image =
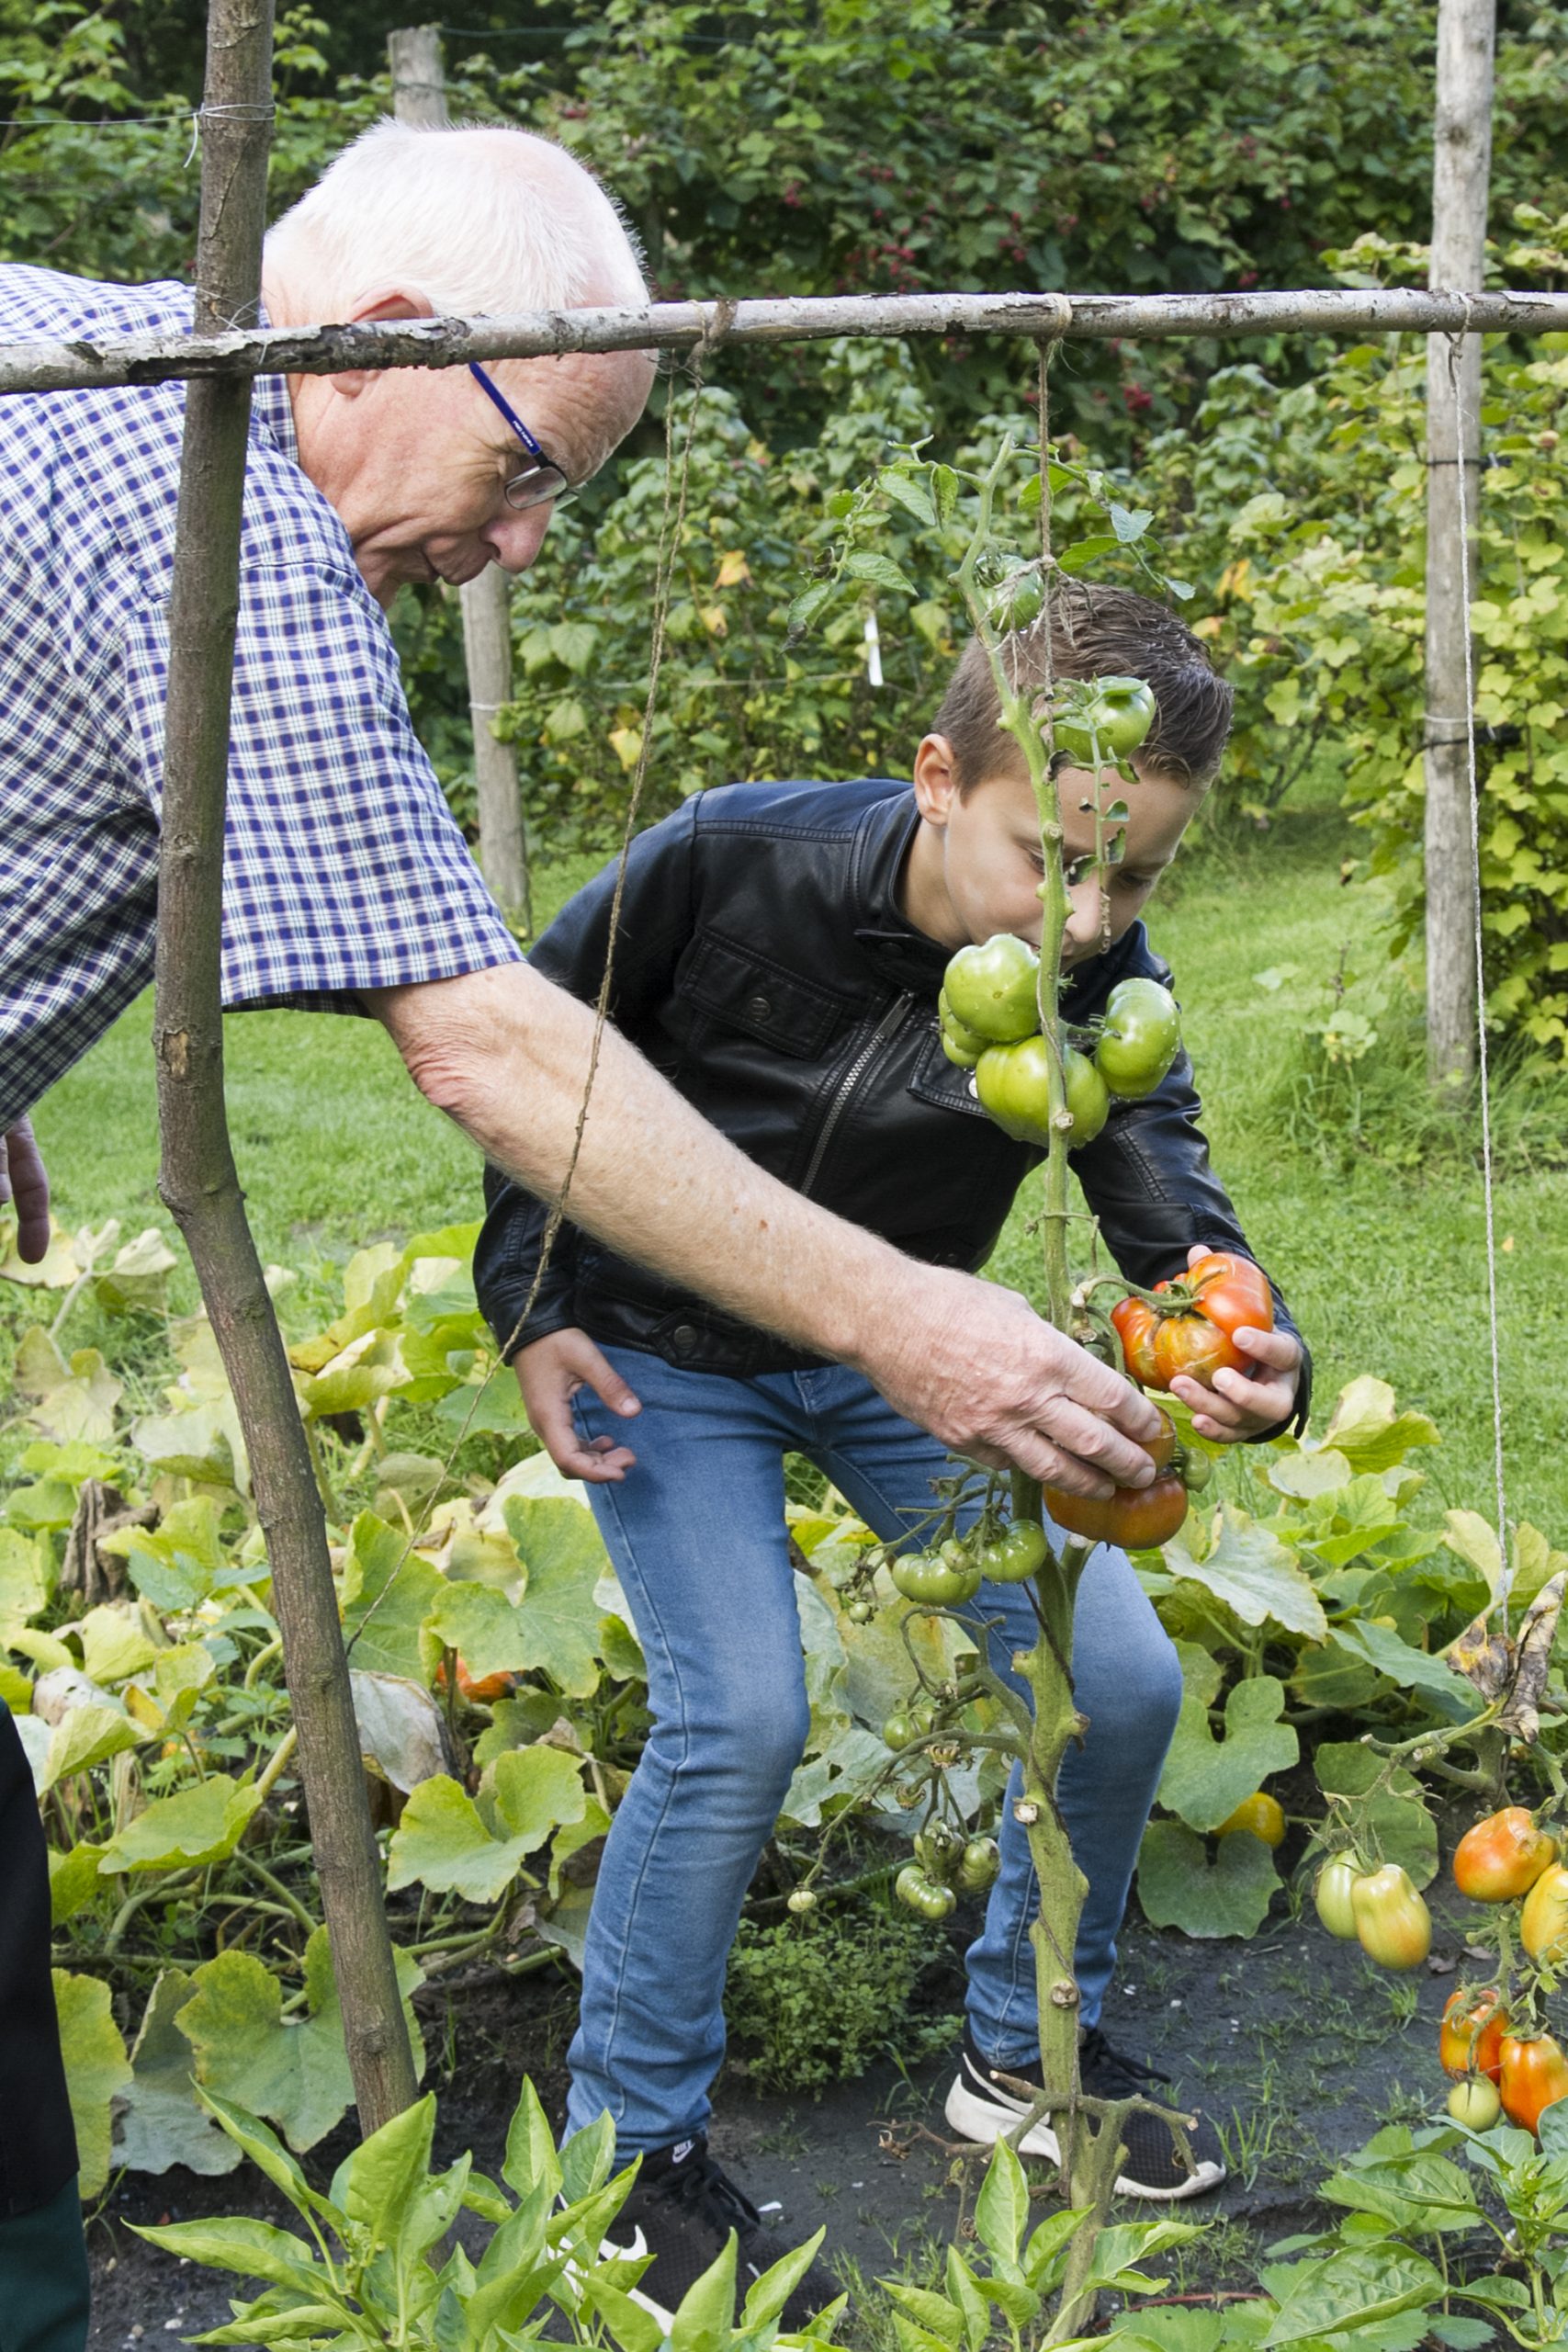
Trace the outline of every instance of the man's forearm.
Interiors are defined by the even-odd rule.
[[[793,1193],[751,1162],[703,1118],[608,1024],[603,1029],[586,1120],[572,1164],[595,1026],[592,1011],[523,967],[506,967],[456,982],[393,993],[383,1013],[422,1090],[461,1125],[490,1159],[536,1195],[556,1198],[570,1169],[570,1212],[573,1221],[612,1247],[748,1321],[839,1361],[861,1362],[864,1351],[861,1302],[893,1286],[909,1264],[893,1247]]]
[[[951,1271],[922,1265],[792,1192],[758,1168],[704,1120],[610,1027],[604,1031],[589,1091],[593,1015],[523,964],[371,996],[423,1092],[460,1124],[492,1161],[541,1197],[558,1197],[570,1173],[570,1216],[613,1247],[753,1324],[865,1373],[892,1405],[956,1451],[1089,1494],[1107,1493],[1111,1481],[1141,1486],[1153,1473],[1146,1448],[1159,1426],[1154,1409],[1126,1382],[1042,1321],[1016,1295]]]

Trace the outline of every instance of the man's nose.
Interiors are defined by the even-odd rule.
[[[546,503],[516,512],[509,508],[479,534],[491,550],[491,556],[508,573],[519,573],[529,568],[538,556],[554,512],[553,504]]]

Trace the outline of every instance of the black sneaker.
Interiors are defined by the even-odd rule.
[[[603,2245],[604,2258],[654,2256],[634,2295],[667,2329],[686,2292],[717,2258],[732,2231],[738,2238],[737,2318],[752,2284],[791,2249],[791,2239],[768,2229],[751,2202],[709,2154],[705,2137],[697,2137],[644,2155],[632,2190]],[[785,2303],[778,2324],[786,2333],[799,2330],[844,2292],[821,2262],[814,2261]]]
[[[1201,2115],[1189,2136],[1197,2170],[1188,2175],[1167,2126],[1156,2117],[1137,2112],[1127,2119],[1124,2134],[1127,2154],[1116,2184],[1117,2193],[1156,2201],[1178,2201],[1213,2190],[1226,2177],[1216,2134]],[[945,2104],[946,2120],[959,2135],[981,2144],[993,2144],[1014,2128],[1027,2109],[1027,2101],[996,2081],[997,2071],[1034,2086],[1043,2079],[1039,2062],[997,2069],[981,2054],[967,2026],[958,2068]],[[1084,2090],[1101,2098],[1120,2098],[1171,2078],[1111,2049],[1100,2027],[1086,2030],[1080,2038],[1080,2076]],[[1021,2145],[1024,2153],[1059,2161],[1059,2142],[1047,2119],[1033,2125]]]

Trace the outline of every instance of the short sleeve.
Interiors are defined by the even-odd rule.
[[[357,1012],[360,990],[437,980],[520,959],[520,951],[482,880],[412,726],[389,629],[361,581],[315,556],[245,567],[236,647],[231,733],[222,931],[222,996],[226,1009],[271,1005]],[[139,600],[126,634],[127,698],[141,784],[155,806],[162,797],[163,707],[167,675],[167,618],[161,600]]]

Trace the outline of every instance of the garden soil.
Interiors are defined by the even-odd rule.
[[[1388,2121],[1414,2122],[1439,2112],[1444,2087],[1436,2061],[1437,2020],[1465,1960],[1458,1917],[1445,1915],[1441,1883],[1428,1891],[1438,1924],[1430,1962],[1404,1977],[1373,1970],[1356,1946],[1332,1942],[1312,1917],[1272,1919],[1253,1940],[1199,1942],[1128,1919],[1104,2024],[1113,2044],[1168,2071],[1222,2128],[1231,2175],[1223,2188],[1186,2207],[1185,2217],[1213,2224],[1203,2242],[1158,2266],[1173,2273],[1168,2292],[1199,2300],[1242,2284],[1270,2242],[1329,2219],[1315,2192],[1337,2161]],[[781,2253],[826,2224],[829,2254],[851,2282],[898,2270],[919,2276],[972,2200],[979,2169],[948,2141],[942,2109],[952,2062],[937,2058],[906,2070],[892,2051],[859,2080],[832,2086],[819,2100],[757,2091],[737,2052],[717,2087],[711,2146],[767,2215]],[[438,2160],[472,2149],[478,2168],[497,2174],[520,2075],[531,2073],[553,2117],[565,2103],[564,2055],[573,2022],[576,1981],[564,1972],[427,1991],[421,2000],[429,2060],[425,2081],[439,2093]],[[229,2320],[228,2294],[255,2292],[147,2245],[127,2225],[237,2211],[288,2220],[274,2191],[247,2167],[225,2177],[124,2175],[88,2223],[95,2290],[92,2352],[147,2352]],[[926,2009],[960,2007],[962,1937],[956,1934],[918,1995]],[[344,2128],[310,2153],[307,2169],[324,2184],[353,2141]],[[1033,2167],[1043,2211],[1052,2196],[1047,2167]],[[1156,2209],[1125,2203],[1118,2218],[1146,2217]]]

